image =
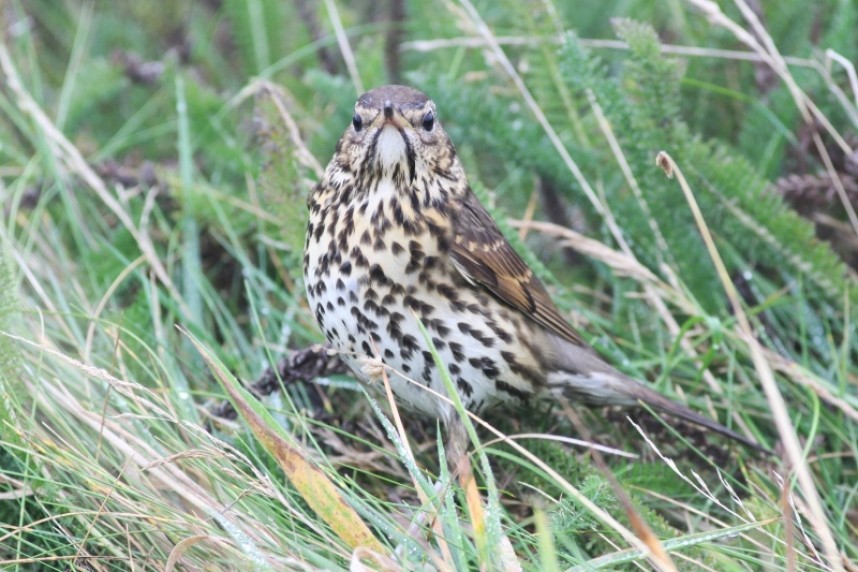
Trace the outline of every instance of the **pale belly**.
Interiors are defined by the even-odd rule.
[[[364,258],[332,247],[330,233],[308,238],[305,276],[310,307],[326,337],[359,379],[370,381],[362,368],[367,355],[379,359],[386,365],[391,386],[401,406],[446,419],[453,413],[452,407],[433,393],[447,394],[440,371],[435,365],[426,336],[419,330],[418,321],[422,322],[466,408],[478,412],[507,401],[527,399],[533,390],[535,365],[522,358],[517,342],[519,334],[507,308],[486,293],[463,282],[437,247],[435,238],[428,236],[406,236],[401,229],[389,229],[383,234],[384,248],[373,249],[373,241],[360,247]],[[336,227],[342,221],[331,220]],[[342,230],[337,227],[333,236]]]

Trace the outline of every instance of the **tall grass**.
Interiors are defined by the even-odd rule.
[[[467,569],[847,569],[858,560],[858,402],[854,314],[856,269],[845,264],[858,231],[854,200],[858,95],[854,4],[832,1],[812,10],[796,0],[756,13],[742,0],[721,7],[709,2],[498,3],[406,2],[405,19],[392,21],[375,3],[242,1],[151,3],[63,3],[20,0],[0,11],[0,192],[2,199],[0,299],[0,565],[10,570]],[[306,196],[350,117],[355,92],[388,81],[389,49],[398,49],[402,76],[434,98],[476,189],[513,243],[547,283],[563,312],[613,364],[776,450],[772,459],[642,411],[589,411],[548,407],[467,421],[472,453],[464,476],[446,465],[444,435],[433,420],[410,419],[383,387],[363,388],[346,375],[324,378],[261,398],[235,390],[234,377],[250,384],[290,351],[322,340],[304,301],[301,266]],[[803,219],[777,193],[780,176],[830,182],[823,193],[804,188]],[[211,414],[228,389],[241,415],[234,421]],[[659,150],[683,176],[683,189],[655,165]]]

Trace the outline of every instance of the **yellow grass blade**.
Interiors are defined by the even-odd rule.
[[[291,483],[316,514],[347,544],[353,549],[361,548],[364,553],[368,551],[384,556],[388,552],[321,469],[311,462],[293,442],[253,395],[243,388],[216,357],[211,354],[192,336],[186,333],[226,392],[235,409],[248,425],[255,436],[267,451],[276,459]]]

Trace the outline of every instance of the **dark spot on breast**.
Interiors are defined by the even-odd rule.
[[[438,293],[452,302],[458,301],[459,297],[458,293],[450,284],[438,284],[437,289]]]
[[[424,316],[426,316],[434,311],[434,307],[426,303],[421,301],[415,297],[411,295],[406,295],[403,299],[403,303],[408,307]]]
[[[500,371],[492,361],[488,364],[484,364],[482,371],[483,375],[490,379],[496,379],[500,375]]]
[[[315,272],[315,277],[320,277],[328,273],[329,259],[329,254],[324,254],[319,260],[319,262]]]
[[[427,222],[427,227],[431,235],[436,236],[440,236],[446,234],[446,228],[442,226],[435,224],[431,219],[427,219],[426,224]]]
[[[350,236],[354,231],[354,212],[353,208],[349,208],[346,212],[344,217],[343,232],[345,236]]]
[[[446,326],[443,320],[435,318],[437,319],[432,319],[427,322],[428,326],[438,334],[439,336],[444,337],[448,336],[450,332],[450,328]]]
[[[473,389],[472,385],[460,377],[456,377],[456,384],[459,391],[469,399],[473,394]]]
[[[361,267],[365,267],[369,265],[369,263],[367,259],[359,249],[356,246],[352,251],[351,255],[353,259],[356,266]]]
[[[494,338],[490,337],[480,330],[472,327],[466,322],[461,322],[456,325],[460,331],[470,336],[481,343],[484,347],[492,347],[494,344]]]
[[[488,318],[489,313],[487,309],[483,306],[479,304],[467,304],[467,310],[471,313],[480,315]]]
[[[355,319],[358,324],[360,331],[375,330],[379,327],[377,323],[367,318],[367,316],[363,314],[357,306],[353,306],[350,311],[350,312]]]
[[[505,330],[499,326],[496,322],[492,320],[488,320],[486,323],[493,333],[505,343],[510,343],[513,337]]]
[[[453,355],[454,359],[458,362],[462,362],[464,359],[464,355],[461,344],[454,342],[449,342],[449,347]]]
[[[496,380],[495,383],[496,389],[499,391],[505,392],[513,397],[523,401],[527,401],[531,394],[528,392],[519,389],[510,384],[505,382],[501,380]]]
[[[402,228],[404,233],[409,236],[414,236],[420,233],[420,226],[413,221],[409,220],[403,220],[402,224]]]
[[[390,282],[381,266],[378,264],[373,264],[369,270],[369,275],[371,280],[381,286],[385,286]]]
[[[415,351],[418,350],[418,343],[416,338],[409,334],[407,334],[402,337],[400,344],[401,344],[400,356],[404,359],[410,359]]]
[[[392,312],[388,320],[387,329],[386,327],[387,332],[396,343],[401,343],[402,337],[402,331],[399,322],[404,319],[403,315],[397,312]]]
[[[416,240],[411,240],[408,245],[411,258],[419,260],[424,256],[424,254],[421,243]]]
[[[513,352],[507,351],[502,351],[501,356],[511,371],[518,376],[527,380],[534,387],[540,387],[544,382],[544,377],[536,370],[526,366],[517,360],[516,356]]]

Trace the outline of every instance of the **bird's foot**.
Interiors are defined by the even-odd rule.
[[[386,366],[380,358],[368,355],[364,355],[357,358],[362,373],[367,376],[370,383],[374,383],[382,378]]]

